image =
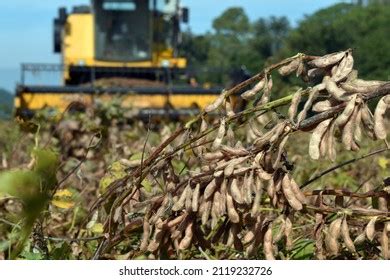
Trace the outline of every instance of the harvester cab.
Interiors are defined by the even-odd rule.
[[[35,64],[22,64],[22,82],[17,89],[16,106],[18,115],[31,115],[34,111],[44,108],[52,108],[60,112],[65,111],[73,101],[90,107],[98,99],[107,101],[119,95],[124,108],[135,109],[141,112],[164,114],[173,110],[191,114],[213,101],[222,90],[219,86],[208,88],[192,84],[186,84],[187,64],[186,58],[178,56],[178,48],[180,36],[180,24],[188,22],[188,9],[180,6],[179,0],[92,0],[90,6],[76,6],[69,14],[65,8],[59,8],[58,16],[54,21],[54,52],[61,54],[61,65]],[[27,71],[35,72],[44,71],[62,71],[62,85],[35,86],[26,84],[23,77]]]

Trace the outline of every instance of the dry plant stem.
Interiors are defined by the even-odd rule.
[[[343,208],[327,207],[329,206],[317,207],[312,205],[308,205],[305,207],[309,210],[313,210],[316,212],[320,213],[329,214],[331,213],[336,214],[341,212],[345,212],[351,214],[351,215],[362,216],[371,216],[380,217],[378,216],[388,217],[390,216],[390,212],[386,211],[375,210],[367,209],[357,209]]]
[[[59,237],[55,237],[45,236],[44,239],[56,242],[61,242],[65,241],[70,242],[88,242],[102,239],[105,236],[87,237],[81,238],[77,238]]]
[[[65,176],[60,182],[58,182],[54,189],[52,193],[52,196],[54,196],[55,192],[61,187],[63,183],[65,183],[70,176],[76,172],[87,159],[88,153],[89,155],[90,150],[97,146],[101,139],[101,134],[99,133],[93,136],[90,141],[85,154],[84,156],[76,166],[67,174]],[[92,144],[96,136],[100,136],[98,138],[99,140],[97,144],[93,145]]]
[[[313,178],[302,184],[300,187],[302,189],[304,188],[315,181],[319,179],[327,174],[332,172],[347,165],[358,161],[375,155],[379,154],[383,152],[389,151],[389,148],[385,148],[367,154],[357,158],[354,158],[352,159],[336,165],[324,171],[317,175]]]
[[[360,193],[352,192],[348,190],[332,189],[326,189],[324,190],[316,190],[304,192],[305,196],[310,196],[323,195],[342,196],[360,198],[385,197],[389,197],[389,193],[385,191],[372,191],[364,193]]]
[[[298,54],[292,57],[283,60],[277,63],[271,65],[266,68],[261,72],[250,78],[235,86],[226,92],[225,97],[225,99],[240,92],[241,91],[246,87],[252,84],[257,81],[261,80],[265,75],[278,68],[284,65],[288,64],[297,58],[301,56],[303,60],[312,60],[318,57],[316,56],[311,56],[303,54],[298,53]],[[188,122],[185,126],[187,128],[191,128],[191,126],[200,120],[203,116],[207,115],[207,114],[204,110],[203,112]]]

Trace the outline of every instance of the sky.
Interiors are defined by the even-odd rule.
[[[52,21],[56,17],[58,7],[67,6],[69,10],[74,5],[88,4],[90,0],[0,0],[0,87],[13,90],[20,77],[19,65],[24,62],[55,63],[60,63],[60,56],[52,53]],[[212,29],[212,20],[218,16],[229,7],[242,6],[250,19],[255,20],[261,17],[280,16],[287,16],[293,26],[306,15],[310,15],[319,9],[341,2],[349,2],[351,1],[322,0],[210,0],[182,0],[182,5],[190,8],[190,21],[189,26],[194,33],[203,33]]]

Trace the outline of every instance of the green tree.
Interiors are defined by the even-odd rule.
[[[240,68],[245,67],[251,72],[256,72],[261,65],[265,63],[269,56],[274,55],[280,48],[290,28],[287,18],[283,17],[272,17],[268,19],[260,19],[252,23],[242,8],[234,7],[236,8],[229,8],[213,21],[213,27],[214,31],[210,36],[210,43],[207,64],[210,68],[217,68],[221,74],[212,76],[218,83],[226,83],[231,78],[229,74]]]
[[[295,30],[291,32],[286,41],[281,55],[290,55],[299,52],[315,54],[323,54],[350,48],[354,49],[357,66],[360,71],[360,75],[365,78],[373,78],[388,79],[390,72],[390,57],[387,52],[390,48],[390,6],[377,5],[359,6],[342,3],[323,9],[304,19]]]

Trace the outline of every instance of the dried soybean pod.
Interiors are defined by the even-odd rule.
[[[237,147],[231,147],[224,145],[221,146],[221,151],[222,153],[227,155],[231,157],[236,156],[241,157],[246,156],[250,153],[244,148]]]
[[[225,107],[226,115],[229,117],[233,117],[235,114],[232,103],[230,99],[230,97],[228,97],[225,101]]]
[[[301,75],[305,72],[307,72],[306,66],[302,59],[300,59],[299,62],[298,69],[297,67],[296,73],[296,77],[302,76]]]
[[[324,220],[324,215],[321,213],[316,213],[315,216],[315,224],[314,229],[313,236],[315,240],[315,253],[316,257],[320,260],[325,259],[324,255],[323,242],[323,234]],[[322,205],[322,195],[319,195],[316,200],[317,200],[315,204],[317,206]]]
[[[301,60],[299,58],[295,58],[297,59],[294,59],[289,63],[285,65],[284,65],[278,69],[279,74],[283,76],[286,76],[297,70],[300,64]]]
[[[202,118],[200,129],[201,134],[202,133],[205,132],[208,128],[208,124],[205,118],[203,116]]]
[[[254,182],[253,177],[253,170],[251,170],[251,171],[245,174],[243,184],[243,199],[245,204],[251,204],[252,202],[252,186]]]
[[[267,185],[267,193],[270,199],[272,199],[275,195],[276,191],[275,190],[274,184],[274,180],[270,180]]]
[[[214,111],[220,107],[225,99],[226,93],[226,91],[223,91],[213,103],[208,105],[205,109],[204,109],[206,113],[210,113],[210,112]]]
[[[273,169],[277,169],[277,168],[279,165],[282,154],[284,150],[284,146],[285,146],[288,140],[289,136],[289,134],[288,134],[284,136],[278,147],[277,155],[275,160],[273,164]],[[289,128],[288,126],[285,128]]]
[[[232,196],[231,196],[228,191],[226,194],[226,204],[228,215],[229,218],[232,223],[239,223],[240,219],[238,214],[235,208]]]
[[[150,224],[148,220],[148,216],[146,215],[143,222],[143,229],[142,238],[140,246],[140,251],[144,252],[145,251],[147,250],[149,241],[150,234],[151,228]]]
[[[373,241],[373,240],[375,236],[375,225],[377,218],[377,216],[376,216],[371,219],[370,220],[365,229],[366,236],[369,241]]]
[[[328,151],[328,142],[330,126],[331,126],[330,124],[322,137],[322,138],[320,142],[320,158],[325,157]]]
[[[220,197],[220,207],[221,215],[225,215],[226,213],[226,202],[227,184],[227,179],[224,179],[221,184],[220,191],[219,189]]]
[[[360,106],[359,105],[357,114],[356,119],[355,129],[353,138],[355,142],[359,142],[361,141],[362,133],[361,127],[362,119],[362,106]]]
[[[313,60],[308,63],[309,65],[314,67],[323,68],[333,65],[337,63],[341,60],[343,59],[346,54],[345,50],[341,52],[338,52],[330,54],[328,54],[319,58],[317,58]]]
[[[169,209],[170,205],[172,202],[172,197],[170,193],[167,193],[165,196],[161,205],[156,212],[155,215],[152,216],[149,221],[152,224],[156,223],[158,219],[162,217],[167,210]],[[184,197],[184,200],[180,202],[181,207],[179,210],[184,207],[185,199]]]
[[[153,239],[149,244],[147,250],[151,252],[157,251],[160,246],[161,243],[164,236],[164,231],[161,229],[156,228],[155,231]]]
[[[201,216],[202,225],[206,225],[208,221],[210,214],[212,205],[211,200],[204,200],[204,207],[201,208],[203,208],[201,212],[200,210],[202,209],[199,209]]]
[[[263,241],[264,237],[264,233],[262,229],[263,225],[263,221],[262,221],[261,217],[258,217],[258,220],[255,225],[254,228],[255,235],[253,240],[246,249],[246,253],[248,257],[253,256],[257,251],[259,244]]]
[[[226,214],[226,193],[224,193],[220,192],[219,204],[220,208],[220,216],[222,216]]]
[[[173,205],[172,210],[173,211],[178,211],[182,209],[185,205],[185,203],[187,195],[187,191],[188,191],[190,187],[187,185],[185,189],[183,191],[178,201]]]
[[[385,140],[387,136],[386,129],[384,121],[384,116],[386,111],[390,106],[390,94],[389,96],[385,96],[380,99],[375,110],[374,117],[374,129],[375,135],[378,139]]]
[[[224,171],[222,170],[217,170],[219,171],[215,171],[213,174],[214,178],[218,178],[222,176],[224,173]]]
[[[357,95],[355,94],[350,101],[349,100],[343,112],[337,117],[336,121],[336,125],[340,126],[344,126],[350,118],[353,112],[354,112]]]
[[[314,104],[312,110],[315,112],[323,112],[328,110],[332,108],[331,102],[328,100],[323,100],[325,101],[320,101]]]
[[[300,87],[294,94],[292,99],[291,104],[288,111],[289,120],[292,122],[293,122],[296,116],[299,104],[301,100],[303,90]]]
[[[206,187],[204,191],[204,197],[205,199],[209,199],[213,194],[217,188],[218,187],[216,183],[216,179],[214,178]]]
[[[324,135],[331,121],[331,118],[320,123],[314,130],[312,134],[310,139],[309,150],[309,154],[312,159],[319,159],[320,155],[320,145],[322,138]]]
[[[372,138],[374,138],[375,137],[374,132],[374,119],[372,114],[370,110],[367,105],[367,104],[364,103],[361,110],[362,123],[366,129],[364,130],[367,135]]]
[[[298,115],[297,119],[297,123],[300,124],[306,117],[308,111],[312,106],[313,102],[315,101],[318,96],[319,91],[315,88],[314,87],[310,93],[309,92],[309,97],[305,104],[303,109]]]
[[[264,235],[263,247],[264,253],[266,260],[275,260],[275,258],[273,252],[273,248],[272,229],[272,223],[270,223]]]
[[[349,232],[349,228],[347,222],[346,217],[344,217],[342,223],[341,230],[341,234],[345,245],[350,252],[355,253],[356,253],[356,250],[353,242],[350,236]]]
[[[366,235],[364,231],[363,233],[362,233],[355,238],[354,243],[354,244],[358,245],[362,244],[366,239]]]
[[[278,229],[274,238],[273,237],[273,242],[276,243],[280,241],[283,237],[285,233],[285,229],[286,225],[285,224],[284,215],[280,215],[281,219],[280,225]]]
[[[237,166],[244,162],[244,161],[248,159],[248,156],[244,157],[242,157],[233,159],[229,161],[227,166],[225,167],[224,172],[225,177],[230,177],[232,175],[235,168]]]
[[[282,181],[284,174],[279,173],[278,176],[277,174],[274,180],[274,186],[275,192],[279,192],[281,190],[282,182]]]
[[[297,199],[303,204],[307,204],[307,200],[306,197],[300,189],[299,185],[297,184],[293,178],[289,178],[290,180],[290,185],[293,192]],[[289,176],[288,174],[287,176]]]
[[[380,243],[381,243],[381,247],[382,255],[383,259],[387,260],[390,259],[389,246],[389,240],[388,236],[387,225],[390,224],[389,222],[386,222],[383,229],[381,236]]]
[[[332,78],[337,82],[341,81],[347,78],[350,73],[351,73],[353,69],[354,61],[352,54],[353,53],[349,50],[341,61],[339,65],[336,69],[334,74]]]
[[[255,179],[255,189],[254,187],[255,197],[252,206],[251,212],[251,216],[254,217],[256,216],[259,211],[261,201],[262,191],[262,184],[261,180],[257,177]]]
[[[282,187],[283,193],[289,204],[293,209],[298,211],[302,210],[303,207],[301,202],[297,199],[291,187],[291,182],[289,179],[287,174],[285,174],[282,180]]]
[[[185,230],[185,234],[183,239],[181,241],[179,245],[179,250],[184,250],[189,248],[190,247],[193,236],[193,224],[191,221],[187,226]]]
[[[242,194],[238,186],[237,179],[235,178],[231,181],[230,186],[230,191],[231,195],[235,201],[239,204],[241,204],[243,203],[243,199]]]
[[[273,143],[279,140],[281,136],[285,131],[287,124],[286,122],[282,122],[278,124],[271,130],[273,133],[269,141],[271,142],[269,143]]]
[[[285,228],[286,244],[286,248],[287,250],[291,250],[293,244],[292,241],[291,232],[292,234],[292,223],[290,218],[288,217],[286,217],[285,222]]]
[[[200,184],[198,183],[195,188],[195,191],[194,189],[192,196],[193,194],[192,201],[192,210],[193,212],[197,212],[198,210],[199,203],[200,191]]]
[[[349,120],[345,125],[342,131],[342,142],[347,150],[351,150],[353,146],[354,138],[354,131],[356,127],[356,119],[358,111],[358,106],[356,106]]]
[[[359,79],[353,79],[351,80],[346,82],[342,84],[342,87],[346,90],[350,92],[356,93],[368,93],[376,91],[379,87],[386,83],[387,82],[381,81],[366,81]]]
[[[227,247],[233,247],[234,242],[235,234],[234,230],[235,224],[232,224],[230,228],[229,228],[227,241],[226,244]]]
[[[264,78],[260,80],[253,88],[248,90],[241,95],[242,98],[246,100],[248,100],[252,98],[260,91],[264,88],[265,82]]]
[[[335,121],[332,121],[329,127],[327,135],[328,139],[327,140],[328,143],[327,144],[328,156],[330,160],[334,162],[336,159],[335,139],[334,135],[335,125]]]
[[[219,148],[221,144],[225,134],[226,130],[226,122],[225,118],[222,118],[221,121],[217,134],[212,146],[212,149],[215,150]]]
[[[255,236],[255,226],[252,226],[247,232],[244,236],[242,240],[244,244],[248,244],[248,243],[252,242]]]
[[[269,102],[270,96],[271,91],[273,86],[273,80],[271,74],[266,80],[266,85],[265,83],[263,94],[261,98],[260,104],[265,104]]]
[[[342,218],[336,218],[330,225],[327,233],[325,239],[325,244],[330,255],[337,255],[339,250],[339,245],[338,240],[340,236],[342,220]]]
[[[256,169],[257,178],[258,176],[261,180],[266,181],[271,180],[273,175],[272,173],[269,173],[261,168],[257,168],[259,169]]]
[[[239,168],[234,170],[233,175],[236,176],[240,177],[248,172],[248,171],[254,169],[251,167],[241,167]]]
[[[172,220],[167,223],[167,227],[170,228],[176,227],[178,225],[186,218],[188,214],[186,213],[185,213],[181,215]]]
[[[274,135],[274,130],[272,129],[260,137],[256,139],[254,143],[258,148],[262,148],[263,147],[270,142],[271,137]]]
[[[215,216],[215,223],[212,223],[212,229],[216,225],[219,218],[223,215],[221,212],[221,195],[219,191],[216,191],[213,196],[212,208],[211,209],[211,214],[214,219]]]
[[[192,199],[193,193],[192,189],[190,185],[190,183],[188,183],[188,188],[186,194],[185,207],[187,212],[190,212],[192,209]]]
[[[330,93],[332,97],[339,101],[344,101],[349,98],[345,96],[346,92],[341,88],[339,88],[334,80],[328,76],[325,76],[323,82],[325,85],[326,90]]]
[[[202,160],[203,159],[207,161],[211,161],[223,159],[225,156],[221,151],[217,151],[217,152],[208,153],[204,153],[202,156]]]

